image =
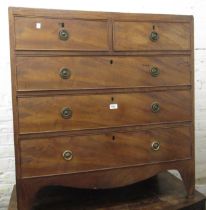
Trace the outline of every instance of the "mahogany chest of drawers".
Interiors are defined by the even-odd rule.
[[[194,66],[193,49],[193,16],[131,14],[51,10],[18,8],[9,8],[10,20],[11,61],[13,92],[13,103],[17,183],[18,205],[19,210],[29,210],[39,190],[51,185],[96,189],[113,188],[128,185],[155,175],[164,170],[175,169],[179,171],[183,179],[188,197],[194,193],[194,83],[193,70]]]

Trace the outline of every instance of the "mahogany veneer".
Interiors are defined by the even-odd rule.
[[[35,196],[42,188],[52,185],[60,185],[79,188],[102,189],[124,186],[149,178],[164,170],[175,169],[179,171],[183,179],[188,196],[192,196],[194,192],[194,82],[193,69],[194,65],[193,38],[193,16],[134,14],[69,11],[19,8],[9,8],[10,18],[11,61],[12,69],[13,103],[15,142],[18,210],[30,210]]]
[[[34,210],[104,210],[149,210],[154,209],[163,210],[167,209],[172,210],[205,210],[205,205],[206,197],[197,191],[195,191],[194,196],[190,198],[185,198],[185,190],[181,181],[167,172],[163,172],[151,178],[128,186],[112,189],[99,190],[87,189],[81,189],[53,186],[46,188],[39,192],[35,201]],[[16,186],[14,186],[8,210],[17,210],[16,195]]]
[[[26,57],[27,62],[25,62],[25,57],[17,57],[16,63],[17,67],[17,87],[19,91],[36,90],[52,90],[67,89],[71,90],[86,89],[132,88],[141,86],[142,87],[164,86],[191,85],[190,62],[190,57],[186,55],[181,55],[175,56],[149,56],[145,57],[141,56],[83,56],[39,57]],[[58,73],[62,66],[69,66],[71,72],[70,80],[62,80]],[[148,75],[152,66],[158,66],[161,71],[161,77],[157,77],[155,78]],[[174,77],[176,79],[170,79]]]

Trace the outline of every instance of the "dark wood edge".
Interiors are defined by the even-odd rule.
[[[109,128],[93,129],[76,130],[70,131],[62,131],[50,132],[30,133],[19,134],[19,140],[26,140],[36,138],[34,139],[40,138],[44,138],[46,133],[46,138],[61,136],[74,136],[79,135],[77,136],[94,135],[99,135],[107,133],[126,133],[137,132],[142,130],[155,129],[159,128],[164,129],[173,128],[183,126],[189,127],[192,126],[192,121],[187,121],[183,122],[178,122],[156,123],[137,125],[131,126],[122,126]]]
[[[113,25],[112,24],[112,20],[111,19],[107,19],[108,23],[108,27],[107,36],[108,44],[107,42],[108,48],[109,46],[108,52],[112,52],[113,51],[112,47],[113,49],[113,45],[111,41],[112,31]]]
[[[16,175],[17,195],[17,201],[18,209],[20,209],[19,206],[20,199],[19,195],[23,192],[22,191],[21,187],[19,187],[20,183],[21,173],[21,165],[20,152],[20,148],[18,138],[18,129],[19,131],[18,124],[18,103],[16,95],[17,84],[16,73],[16,63],[15,46],[15,37],[12,35],[15,33],[14,22],[14,18],[13,13],[11,9],[9,9],[9,23],[10,45],[10,53],[11,69],[12,89],[12,97],[13,117],[13,121],[14,135],[15,155],[15,161]]]
[[[151,177],[163,171],[170,170],[178,170],[181,175],[182,175],[180,170],[184,169],[185,170],[189,169],[190,171],[192,159],[187,158],[189,159],[168,162],[164,162],[139,166],[110,169],[107,170],[85,171],[81,173],[59,174],[53,175],[48,175],[37,177],[27,177],[20,179],[21,183],[26,182],[32,184],[33,180],[36,184],[37,183],[43,187],[41,183],[42,181],[44,186],[53,185],[61,185],[61,182],[62,183],[66,184],[64,186],[87,188],[94,188],[91,186],[86,185],[89,183],[82,182],[82,176],[84,175],[85,178],[91,178],[98,177],[96,181],[100,178],[105,179],[103,178],[109,179],[110,175],[115,176],[113,175],[118,174],[131,175],[128,183],[128,180],[120,180],[124,182],[125,183],[120,183],[118,179],[114,182],[112,187],[109,183],[107,183],[109,184],[103,183],[109,186],[103,186],[103,188],[95,187],[95,189],[104,189],[125,186]],[[148,172],[145,174],[139,173],[135,173],[140,170],[145,170]],[[72,179],[76,179],[80,181],[79,183],[74,183]],[[91,183],[95,185],[94,186],[99,183]],[[35,186],[38,188],[39,190],[39,186]],[[62,177],[62,179],[58,178]],[[187,174],[190,175],[192,174]]]
[[[97,95],[103,94],[105,95],[116,94],[114,93],[121,94],[135,93],[148,92],[152,92],[171,91],[182,91],[186,90],[190,91],[192,86],[189,84],[184,84],[186,85],[166,86],[152,86],[148,87],[144,86],[145,87],[139,86],[140,87],[122,88],[105,88],[81,89],[75,89],[67,90],[63,89],[53,90],[17,90],[17,96],[18,98],[25,97],[32,97],[39,96],[37,97],[44,96],[50,96],[57,95],[55,96],[62,95],[85,95],[83,94],[90,95],[88,94]]]
[[[201,200],[200,200],[198,204],[192,204],[192,205],[180,208],[178,209],[181,210],[205,210],[205,199]]]
[[[193,182],[195,186],[195,176],[196,178],[195,171],[195,120],[195,89],[194,84],[195,86],[194,70],[195,72],[194,65],[194,17],[191,21],[190,25],[191,29],[191,34],[190,32],[191,40],[191,60],[190,58],[191,66],[191,80],[192,88],[191,86],[192,94],[192,120],[193,118],[192,125],[193,129],[192,130],[192,141],[193,139],[191,146],[192,155],[193,161],[193,170],[194,178]]]
[[[74,172],[68,173],[52,174],[48,175],[32,176],[23,176],[22,179],[27,179],[40,178],[50,177],[66,175],[80,175],[98,172],[103,173],[107,171],[117,170],[126,169],[136,168],[138,167],[140,168],[146,166],[153,166],[162,164],[166,164],[170,165],[172,163],[188,161],[191,161],[192,158],[191,157],[187,157],[185,158],[178,159],[163,161],[156,161],[148,163],[136,164],[124,166],[115,167],[111,167],[98,169],[87,170]]]
[[[178,50],[174,50],[148,51],[102,51],[82,51],[62,50],[54,50],[56,49],[50,50],[38,50],[32,49],[34,50],[16,50],[15,53],[17,57],[19,56],[23,56],[27,57],[32,56],[38,57],[45,56],[70,56],[162,56],[183,55],[181,56],[191,55],[191,50],[182,50],[176,51]]]
[[[187,22],[193,19],[193,15],[183,15],[161,14],[144,14],[126,13],[108,12],[86,11],[70,10],[66,10],[44,9],[40,9],[17,7],[9,7],[9,9],[13,16],[19,16],[36,17],[40,17],[61,18],[77,18],[90,19],[88,18],[97,19],[112,19],[110,18],[121,20],[126,20],[128,19],[133,20],[137,20],[142,21],[140,20],[148,21],[146,20],[156,21],[183,22]]]
[[[18,136],[18,122],[17,124],[18,116],[17,100],[16,93],[17,84],[16,81],[16,60],[14,51],[15,41],[13,34],[14,34],[14,18],[12,13],[10,9],[9,12],[9,17],[10,25],[9,29],[10,35],[10,52],[11,68],[12,90],[12,98],[13,104],[12,102],[13,108],[13,115],[14,137],[15,148],[16,166],[17,173],[16,176],[18,177],[20,173],[19,163],[20,163],[19,151]]]

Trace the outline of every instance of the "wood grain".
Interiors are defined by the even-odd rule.
[[[106,57],[98,56],[88,56],[84,57],[78,56],[73,56],[69,57],[17,57],[17,82],[19,91],[44,90],[78,90],[106,88],[121,88],[148,87],[187,85],[191,85],[190,58],[187,56],[150,56],[146,57],[140,56],[104,56]],[[71,71],[71,76],[67,79],[62,79],[60,76],[60,70],[65,67]],[[161,73],[157,77],[153,77],[150,72],[152,67],[157,67]]]
[[[109,49],[108,34],[108,25],[107,21],[79,20],[52,19],[38,18],[32,18],[16,17],[15,20],[16,44],[16,49],[19,50],[73,50],[96,51],[104,51]],[[61,23],[65,23],[63,29],[67,30],[69,34],[69,39],[65,41],[59,40],[59,31],[62,30]],[[41,28],[39,29],[36,28],[36,23],[41,23]]]
[[[60,185],[78,188],[99,188],[103,189],[124,186],[149,178],[164,170],[173,169],[178,170],[182,177],[188,197],[194,195],[195,178],[194,143],[194,25],[193,16],[113,13],[51,10],[20,8],[9,8],[10,24],[11,57],[14,127],[17,185],[18,210],[30,210],[37,192],[44,187],[54,185]],[[72,148],[74,155],[69,167],[59,155],[66,148]],[[158,152],[152,153],[150,148],[152,136],[160,135],[161,148]],[[70,79],[64,81],[58,76],[61,67],[68,67],[72,73]],[[60,112],[63,107],[71,107],[73,115],[71,119],[62,119]],[[69,38],[66,42],[59,39],[59,32],[62,28],[69,32]],[[149,70],[154,65],[160,69],[160,75],[154,78],[150,75]],[[161,110],[157,113],[151,112],[151,106],[152,102],[158,102]],[[159,37],[158,41],[152,42],[149,37],[152,31],[158,32]],[[118,109],[112,110],[108,109],[110,104],[118,104]],[[36,23],[41,23],[40,29],[36,29]],[[96,159],[92,158],[91,153]]]
[[[74,172],[76,173],[91,170],[114,168],[148,164],[174,160],[191,158],[191,132],[190,127],[177,127],[179,128],[163,129],[157,129],[125,133],[109,133],[101,135],[73,136],[75,137],[61,137],[45,139],[36,139],[21,141],[21,157],[22,177],[28,177],[57,174],[66,173],[70,174]],[[73,157],[71,160],[67,161],[63,158],[62,153],[67,150],[72,151]],[[157,152],[152,149],[152,143],[157,140],[160,144],[160,148]]]
[[[139,50],[148,50],[152,51],[163,50],[190,50],[190,24],[186,23],[165,23],[157,22],[159,23],[151,22],[131,22],[115,21],[114,24],[113,34],[114,48],[115,51]],[[158,40],[154,42],[150,40],[150,35],[152,31],[157,32],[159,36]]]
[[[81,173],[65,174],[50,176],[45,176],[34,178],[26,178],[22,179],[19,186],[22,190],[21,195],[24,199],[19,201],[19,203],[23,210],[28,210],[32,205],[35,201],[35,197],[40,190],[48,186],[68,186],[77,188],[96,189],[94,190],[113,188],[123,186],[134,183],[138,181],[144,180],[153,176],[163,171],[170,169],[182,169],[187,173],[187,177],[191,179],[194,176],[193,171],[192,160],[187,160],[185,161],[177,161],[169,163],[168,162],[164,163],[155,164],[138,167],[121,168],[117,169],[109,170]],[[182,196],[185,201],[185,197],[191,188],[187,186],[186,191]],[[194,199],[194,195],[193,197],[190,199]]]
[[[111,210],[144,210],[158,209],[161,210],[170,209],[192,210],[196,209],[201,210],[205,210],[205,196],[195,190],[195,196],[189,199],[184,197],[185,191],[182,183],[179,179],[167,172],[163,172],[152,178],[132,185],[121,188],[105,190],[92,190],[84,189],[86,190],[62,187],[58,186],[48,187],[39,191],[35,199],[35,203],[34,210],[82,210],[104,210],[102,209]],[[16,186],[14,186],[8,210],[17,210],[16,197]]]
[[[102,19],[107,19],[122,20],[133,21],[137,20],[142,21],[153,21],[158,22],[156,21],[175,22],[181,22],[181,23],[194,21],[193,20],[193,16],[191,15],[185,15],[163,14],[154,14],[132,13],[110,12],[91,11],[69,10],[48,9],[36,8],[11,7],[9,7],[9,9],[12,13],[14,17],[38,17],[50,18],[67,19],[75,18],[78,19],[93,19],[97,20]]]
[[[112,127],[134,125],[150,123],[170,122],[177,121],[185,121],[192,120],[191,105],[191,92],[183,90],[184,91],[168,91],[143,93],[121,94],[93,95],[64,96],[44,97],[36,97],[20,98],[18,99],[19,111],[19,133],[66,131]],[[68,119],[61,118],[61,110],[68,106],[72,111],[72,117]],[[151,110],[151,106],[154,102],[158,102],[160,106],[160,111],[154,114]],[[110,104],[117,104],[118,109],[110,109]]]

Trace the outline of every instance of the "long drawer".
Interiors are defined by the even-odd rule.
[[[81,89],[115,88],[123,88],[161,86],[166,86],[187,85],[191,84],[190,59],[188,56],[141,56],[127,56],[123,57],[119,56],[90,56],[82,57],[71,56],[67,57],[17,57],[17,86],[18,90],[51,90],[66,89],[70,90]]]
[[[115,21],[114,23],[113,30],[114,50],[119,51],[127,51],[138,50],[142,51],[149,50],[153,51],[162,50],[190,50],[190,39],[191,41],[190,32],[191,28],[190,27],[190,23],[179,23],[157,22],[145,22]]]
[[[19,133],[42,132],[63,131],[67,131],[87,129],[96,129],[109,127],[128,126],[141,124],[156,123],[183,121],[188,121],[192,120],[191,103],[192,105],[191,96],[191,92],[187,90],[183,90],[177,91],[172,90],[168,91],[149,92],[141,93],[110,94],[82,95],[64,95],[54,96],[34,97],[18,98],[19,116]]]
[[[148,130],[143,130],[138,132],[124,133],[111,133],[96,135],[65,137],[56,137],[41,139],[35,139],[25,140],[20,142],[21,152],[21,160],[22,176],[24,177],[57,174],[78,172],[85,171],[127,166],[141,165],[160,162],[177,160],[182,159],[186,159],[191,157],[191,132],[190,127],[179,127],[175,128],[159,128]]]
[[[15,27],[16,39],[15,41],[17,50],[69,50],[92,51],[105,51],[109,49],[108,28],[108,22],[105,20],[90,20],[72,19],[68,20],[63,19],[41,18],[15,17]]]

